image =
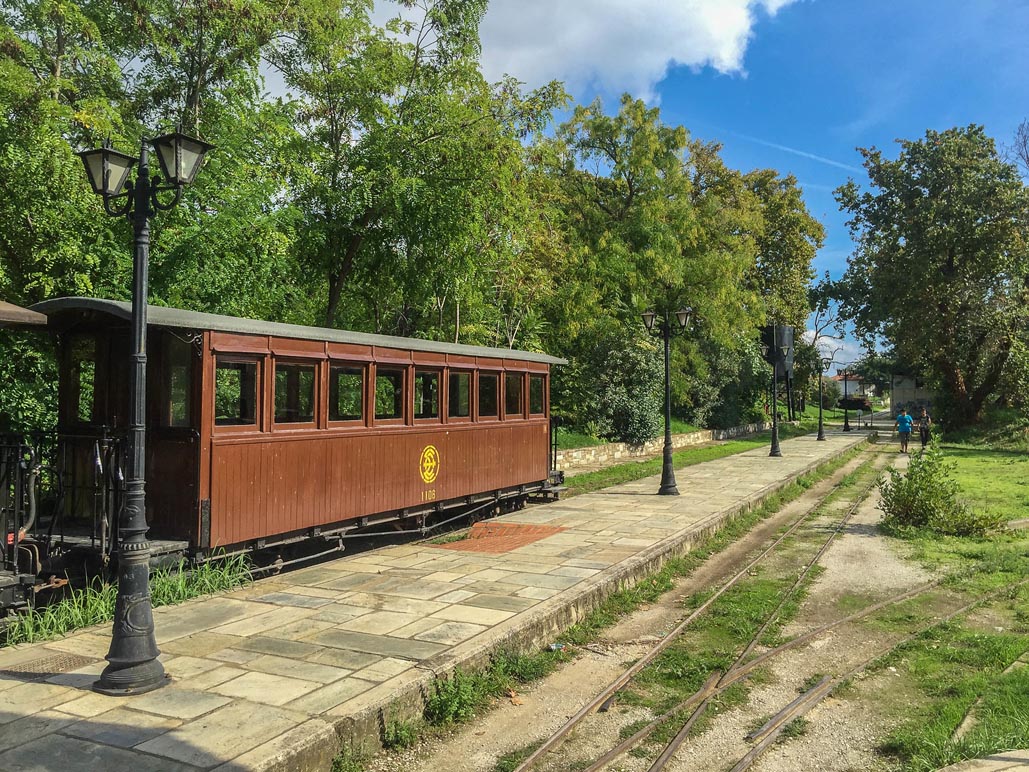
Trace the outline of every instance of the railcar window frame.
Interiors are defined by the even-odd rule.
[[[547,388],[546,375],[541,373],[529,373],[529,389],[528,408],[530,416],[546,416],[547,412]],[[535,411],[533,400],[533,383],[540,383],[539,401],[540,409]]]
[[[320,362],[293,357],[273,357],[271,363],[271,372],[270,376],[271,384],[270,392],[271,402],[271,424],[274,430],[307,429],[317,428],[320,403]],[[310,395],[310,418],[303,420],[279,420],[279,373],[287,368],[294,368],[307,370],[311,372]],[[297,408],[299,412],[300,391],[297,395]],[[290,398],[290,394],[286,393],[287,402]],[[287,389],[291,388],[287,380]]]
[[[371,406],[370,416],[374,426],[396,426],[405,425],[409,401],[407,395],[409,380],[408,372],[410,368],[401,364],[381,364],[375,363],[370,396]],[[394,384],[394,405],[399,401],[399,413],[385,414],[380,415],[378,408],[379,400],[379,378],[388,374],[399,374],[400,378],[399,390]]]
[[[504,420],[525,419],[525,373],[521,371],[505,371],[503,375],[503,405],[504,411],[503,416]],[[517,405],[512,409],[511,394],[517,395]],[[517,389],[511,391],[510,386],[512,381],[517,378]]]
[[[80,426],[93,426],[103,422],[98,419],[100,411],[100,397],[98,380],[100,352],[98,335],[90,333],[71,335],[67,348],[66,374],[69,391],[65,409],[69,423]],[[83,414],[83,396],[88,392],[88,419]],[[88,347],[89,355],[79,355],[80,351],[84,352]],[[88,389],[83,388],[84,382],[88,382]]]
[[[367,424],[368,406],[369,363],[345,359],[330,359],[328,366],[327,407],[327,423],[330,428],[358,428],[363,427]],[[350,374],[361,374],[359,407],[362,412],[358,418],[333,418],[333,409],[334,401],[338,407],[338,399],[334,399],[336,380],[334,380],[334,371],[350,371]]]
[[[158,425],[164,428],[189,428],[194,426],[195,378],[194,357],[193,348],[190,343],[167,331],[162,340],[159,393],[160,397]],[[184,375],[185,382],[181,391],[176,386],[176,372]],[[182,414],[181,418],[176,415],[181,409]]]
[[[213,380],[211,386],[211,397],[213,429],[215,433],[255,433],[263,431],[263,409],[264,405],[263,390],[263,366],[265,357],[258,355],[253,355],[222,353],[216,353],[214,357],[213,370]],[[218,402],[218,373],[219,367],[222,363],[233,365],[251,365],[254,369],[254,403],[251,412],[253,417],[251,422],[227,423],[220,423],[217,410]],[[242,378],[240,390],[242,399]]]
[[[475,382],[475,417],[477,422],[493,422],[502,420],[500,410],[501,405],[500,388],[502,370],[479,370],[476,375]],[[482,414],[483,390],[482,382],[484,378],[492,378],[494,382],[493,394],[494,408],[492,413]]]
[[[443,372],[442,368],[436,367],[415,366],[411,388],[413,401],[412,416],[416,424],[436,424],[442,422],[442,390]],[[435,379],[435,414],[427,415],[419,411],[419,388],[422,384],[421,377],[426,376]]]
[[[474,370],[465,368],[449,368],[446,375],[447,389],[447,423],[468,423],[473,420],[474,384]],[[466,396],[467,404],[466,413],[462,415],[452,412],[455,392],[453,386],[455,377],[459,378],[464,377],[467,381],[467,391]]]

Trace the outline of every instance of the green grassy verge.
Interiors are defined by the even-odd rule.
[[[31,643],[55,638],[75,630],[113,620],[117,585],[96,582],[86,588],[75,590],[66,598],[18,616],[0,633],[0,646]],[[252,579],[244,556],[237,556],[221,560],[215,560],[186,570],[182,563],[177,571],[159,570],[152,575],[150,584],[152,604],[154,608],[183,602],[190,599],[248,584]]]
[[[983,449],[996,450],[1011,450],[1025,452],[1029,451],[1029,417],[1024,412],[1011,408],[994,408],[987,411],[981,422],[975,425],[955,430],[951,430],[944,426],[943,437],[944,442],[949,445],[967,445]]]
[[[1029,688],[1029,669],[1005,670],[1029,649],[1029,590],[1023,586],[961,619],[934,628],[882,662],[896,669],[899,679],[891,678],[894,695],[879,706],[884,716],[902,717],[880,746],[880,751],[901,770],[928,770],[1002,750],[1029,747],[1029,707],[1023,698]],[[991,421],[980,427],[946,435],[945,457],[954,463],[962,497],[974,508],[996,512],[1007,520],[1027,518],[1029,453],[1017,450],[1021,429]],[[907,540],[911,556],[931,570],[948,572],[947,590],[966,600],[1007,588],[1029,576],[1029,532],[1014,529],[985,538],[944,537],[930,532],[913,532]],[[905,626],[904,609],[896,609],[898,631],[916,621],[924,623],[941,610],[922,606],[906,608],[909,617]],[[961,738],[954,734],[970,710],[976,722]]]
[[[661,473],[662,458],[660,456],[641,461],[621,464],[592,472],[576,475],[567,479],[568,490],[564,496],[574,496]],[[731,440],[721,444],[685,448],[674,453],[673,460],[676,469],[728,456],[770,444],[770,433],[766,431],[752,436]],[[799,426],[785,425],[780,427],[780,438],[785,439],[809,433],[811,428],[805,425]]]
[[[611,441],[570,429],[561,427],[557,430],[558,450],[564,450],[575,449],[605,444]],[[692,433],[702,429],[676,418],[671,420],[671,430],[673,434]]]

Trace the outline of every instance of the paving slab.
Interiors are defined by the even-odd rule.
[[[240,772],[244,770],[328,769],[342,737],[359,744],[376,745],[383,720],[402,720],[419,716],[435,678],[485,663],[498,648],[534,650],[583,617],[612,592],[653,572],[669,555],[680,554],[723,523],[801,475],[864,441],[862,436],[829,433],[826,443],[807,436],[782,442],[783,458],[770,459],[763,448],[676,471],[680,497],[657,497],[657,476],[491,520],[478,544],[432,545],[425,542],[387,547],[262,580],[244,589],[157,610],[154,620],[169,685],[137,697],[108,697],[90,692],[109,644],[109,626],[88,629],[56,641],[0,650],[0,771],[132,769]]]

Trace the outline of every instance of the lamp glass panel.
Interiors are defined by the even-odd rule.
[[[204,154],[213,146],[200,140],[189,137],[179,132],[175,132],[150,140],[157,152],[162,171],[167,179],[175,185],[186,185],[191,183],[202,161]]]
[[[172,139],[171,135],[154,140],[154,146],[157,152],[158,158],[163,174],[169,181],[177,183],[179,172],[176,164],[175,143],[167,140]]]
[[[180,172],[185,184],[191,184],[199,168],[205,153],[210,146],[206,144],[183,136],[180,143],[181,149],[181,165]]]
[[[648,312],[641,313],[642,320],[647,330],[652,330],[654,326],[656,315],[654,312]]]
[[[88,180],[94,192],[98,195],[104,193],[103,184],[103,171],[102,150],[93,150],[85,152],[79,154],[82,159],[87,175]]]
[[[675,314],[680,328],[685,328],[689,326],[692,309],[688,308],[678,310]]]
[[[123,190],[136,159],[121,154],[104,151],[108,158],[109,170],[109,175],[107,181],[106,193],[110,196],[115,196],[120,194]]]

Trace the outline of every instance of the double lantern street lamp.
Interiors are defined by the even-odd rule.
[[[133,224],[134,240],[131,329],[132,333],[129,433],[128,438],[128,472],[118,526],[118,588],[111,645],[107,659],[109,663],[93,686],[95,691],[110,695],[135,695],[164,686],[166,679],[156,643],[149,587],[150,546],[148,542],[145,500],[146,339],[148,278],[149,220],[157,211],[170,209],[180,201],[183,187],[192,182],[206,152],[214,146],[177,131],[141,143],[139,159],[114,150],[107,141],[102,148],[80,152],[93,191],[102,197],[107,215],[128,217]],[[164,179],[150,173],[148,142],[155,149]],[[163,204],[157,194],[172,190],[175,196]],[[128,182],[133,165],[139,163],[135,181]]]
[[[818,428],[817,441],[826,441],[823,420],[823,386],[824,374],[832,363],[832,358],[820,358],[821,369],[819,376],[819,403]]]
[[[674,312],[674,324],[668,311],[664,311],[662,320],[658,321],[658,315],[652,311],[642,313],[642,320],[648,332],[654,335],[657,326],[657,335],[663,338],[664,348],[665,434],[664,440],[662,474],[658,495],[679,495],[674,474],[671,432],[670,362],[670,339],[673,334],[685,332],[689,327],[693,312],[692,308],[687,307]]]

